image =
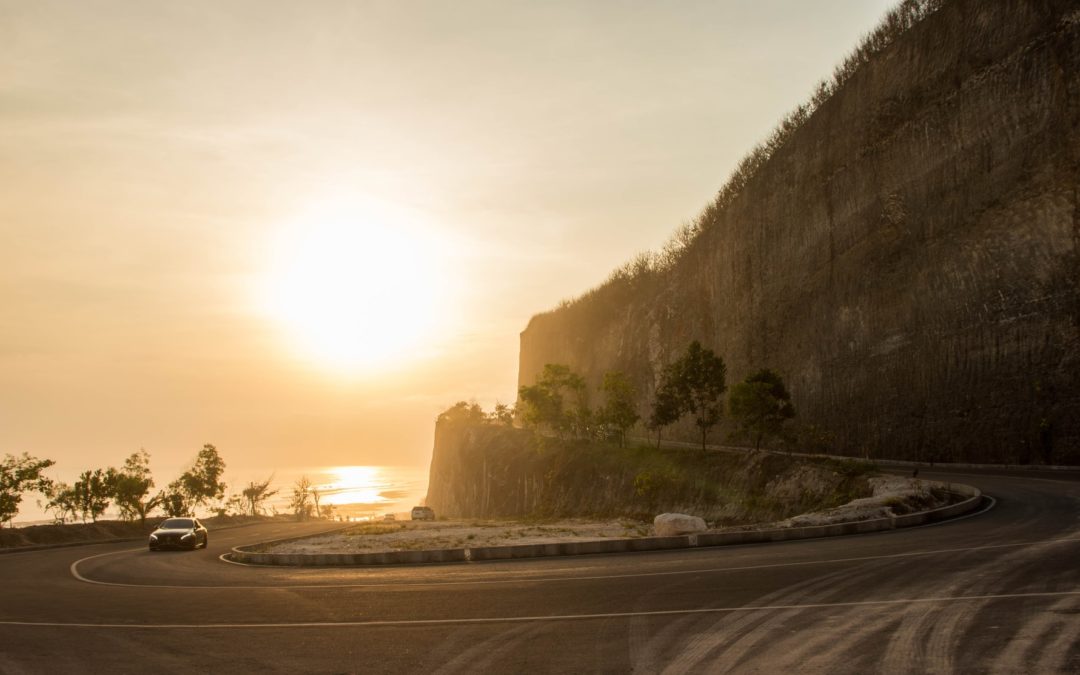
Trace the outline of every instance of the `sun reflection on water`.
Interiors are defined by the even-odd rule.
[[[385,475],[384,467],[376,466],[340,466],[329,468],[330,482],[317,486],[325,496],[325,501],[334,505],[353,504],[380,505],[389,501],[382,493],[391,487]]]

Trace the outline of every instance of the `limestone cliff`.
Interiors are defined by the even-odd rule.
[[[998,462],[1080,463],[1080,12],[1072,0],[950,0],[859,69],[793,133],[733,199],[703,214],[702,231],[671,270],[629,283],[608,284],[575,303],[533,318],[521,336],[519,383],[529,385],[546,362],[568,363],[596,385],[606,370],[623,370],[635,378],[647,407],[660,370],[696,338],[725,358],[732,382],[765,365],[783,373],[802,421],[833,432],[837,451],[880,457]]]

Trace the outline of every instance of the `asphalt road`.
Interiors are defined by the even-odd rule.
[[[209,551],[152,553],[128,543],[0,555],[0,673],[127,672],[475,672],[498,673],[551,672],[851,672],[1080,672],[1080,475],[1070,474],[1011,476],[922,473],[921,477],[975,484],[995,499],[992,508],[972,517],[932,526],[872,535],[698,550],[377,569],[298,569],[245,567],[222,562],[217,557],[235,545],[290,535],[315,526],[271,524],[212,532]]]

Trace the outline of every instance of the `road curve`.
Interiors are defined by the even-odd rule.
[[[213,532],[208,551],[150,553],[142,545],[114,544],[0,555],[0,673],[193,671],[272,672],[701,672],[1080,672],[1080,474],[1019,475],[923,472],[921,477],[974,484],[996,500],[993,508],[977,516],[931,526],[871,535],[770,544],[623,555],[377,569],[303,569],[243,567],[218,560],[232,546],[295,534],[313,526],[270,524]]]

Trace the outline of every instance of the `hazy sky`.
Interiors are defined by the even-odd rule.
[[[54,475],[69,478],[82,469],[119,463],[143,446],[162,485],[208,441],[219,446],[233,477],[272,468],[329,464],[427,465],[436,413],[459,399],[514,400],[519,335],[531,315],[594,286],[638,251],[655,248],[709,201],[738,160],[814,87],[893,3],[879,0],[650,2],[616,1],[173,2],[0,0],[0,453],[25,452],[58,460]]]

